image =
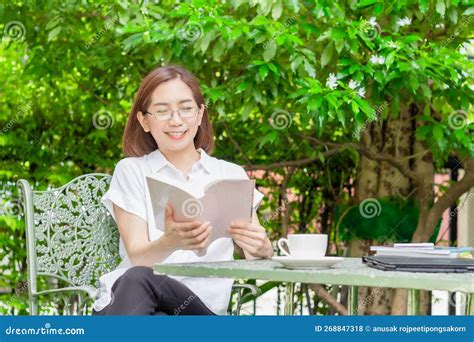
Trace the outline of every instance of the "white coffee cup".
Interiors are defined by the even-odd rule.
[[[288,238],[282,238],[278,240],[278,246],[281,252],[286,255],[297,258],[306,258],[310,259],[321,258],[325,256],[328,243],[328,235],[324,234],[288,234]],[[284,242],[288,246],[289,252],[283,247]]]

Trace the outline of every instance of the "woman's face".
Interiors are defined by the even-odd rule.
[[[191,90],[181,79],[177,78],[160,84],[152,93],[150,105],[146,110],[150,113],[143,116],[141,112],[137,113],[137,117],[145,131],[150,132],[157,143],[159,150],[164,151],[180,151],[189,148],[194,148],[194,138],[201,122],[204,110],[204,104],[199,109]],[[171,119],[159,120],[165,118],[170,109],[173,110]],[[181,117],[178,113],[178,109],[189,116],[192,112],[192,117]]]

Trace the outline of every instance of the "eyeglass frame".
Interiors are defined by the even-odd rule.
[[[192,116],[187,117],[183,117],[180,112],[181,108],[179,108],[175,110],[170,108],[169,110],[171,111],[170,117],[165,119],[159,119],[156,114],[155,112],[155,114],[148,111],[141,111],[145,114],[148,114],[153,116],[159,121],[167,121],[171,120],[174,116],[174,113],[177,112],[180,119],[189,119],[194,118],[199,111],[199,109],[198,107],[194,107],[194,111],[195,110]]]

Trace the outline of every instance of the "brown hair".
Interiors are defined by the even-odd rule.
[[[152,92],[162,83],[179,77],[191,90],[195,101],[200,108],[202,104],[206,105],[197,78],[183,67],[178,65],[169,65],[156,68],[149,73],[142,81],[138,91],[136,94],[132,108],[128,118],[122,139],[123,153],[129,157],[140,157],[153,151],[158,148],[157,144],[150,132],[145,132],[141,126],[137,118],[137,113],[140,111],[144,112],[150,104]],[[205,106],[201,124],[198,128],[194,141],[195,149],[201,148],[211,155],[214,145],[214,140],[212,127],[208,116],[207,107]]]

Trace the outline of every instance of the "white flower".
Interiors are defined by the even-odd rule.
[[[381,56],[375,55],[374,55],[370,58],[370,62],[374,64],[384,64],[385,60],[385,58]]]
[[[360,82],[356,81],[352,79],[349,82],[348,87],[353,90],[356,90],[358,95],[361,97],[365,97],[365,94],[366,92],[364,87],[360,87]]]
[[[411,18],[405,17],[403,18],[398,20],[397,23],[400,27],[408,26],[411,25]]]
[[[360,85],[360,83],[356,81],[351,79],[348,86],[349,86],[350,89],[355,89],[359,87]]]
[[[393,48],[399,48],[398,44],[392,41],[388,41],[387,44],[388,47]]]
[[[338,85],[336,75],[334,73],[330,73],[328,79],[327,77],[326,86],[328,87],[332,90],[336,89]]]
[[[375,17],[371,17],[369,21],[368,22],[370,26],[375,27],[377,24],[376,19]]]

